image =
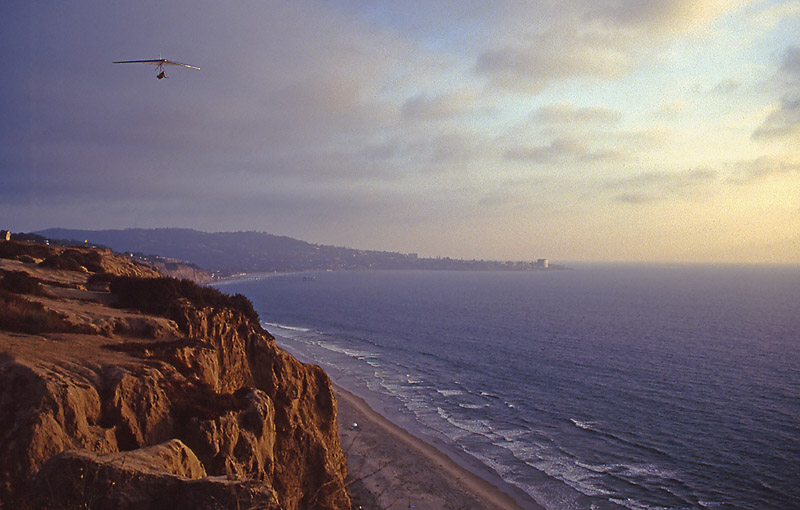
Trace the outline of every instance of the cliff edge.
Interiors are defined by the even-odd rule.
[[[346,465],[336,426],[336,405],[327,374],[317,366],[302,364],[276,346],[273,337],[262,329],[249,301],[241,295],[231,296],[186,281],[163,277],[154,270],[107,251],[61,248],[7,241],[0,244],[0,508],[91,508],[104,509],[179,508],[350,509],[345,487]]]

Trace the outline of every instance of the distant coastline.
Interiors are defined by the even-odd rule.
[[[441,270],[492,271],[544,271],[570,269],[565,266],[551,263],[546,257],[523,261],[468,260],[445,257],[421,257],[417,254],[370,250],[315,244],[287,237],[258,232],[222,232],[210,233],[189,229],[172,228],[108,230],[76,230],[58,228],[39,231],[34,234],[48,238],[108,247],[120,253],[156,254],[161,257],[196,265],[211,273],[216,281],[234,275],[351,270]]]
[[[301,271],[286,271],[242,273],[215,276],[211,283],[219,283],[232,282],[246,280],[255,280],[268,278],[297,277],[307,281],[313,281],[314,277],[312,275],[321,273],[347,271],[461,271],[465,272],[482,271],[534,272],[561,271],[568,271],[575,270],[571,267],[558,265],[544,269],[521,269],[496,267],[474,268],[455,267],[451,268],[444,267],[438,268],[412,267],[384,268],[365,268],[343,269],[312,269]]]

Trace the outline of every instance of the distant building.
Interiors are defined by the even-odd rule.
[[[10,241],[11,239],[11,232],[7,230],[0,230],[0,241]]]
[[[549,267],[549,260],[547,259],[537,259],[536,264],[539,267],[546,269]]]

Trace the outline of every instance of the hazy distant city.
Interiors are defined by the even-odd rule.
[[[537,258],[527,261],[466,260],[448,257],[420,257],[416,254],[369,250],[314,244],[286,237],[256,232],[229,232],[209,233],[188,229],[134,229],[97,231],[85,230],[49,229],[35,233],[51,239],[106,246],[116,251],[159,256],[194,264],[218,277],[247,273],[380,269],[475,270],[502,270],[525,271],[565,269],[563,265],[551,264],[547,258]]]

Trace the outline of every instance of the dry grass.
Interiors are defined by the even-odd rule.
[[[42,259],[50,256],[55,253],[55,249],[45,245],[19,242],[13,241],[0,242],[0,258],[19,260],[27,259],[25,260],[31,260],[35,258]]]
[[[43,281],[23,271],[8,271],[0,269],[0,276],[3,276],[0,280],[0,290],[4,290],[12,293],[45,296],[50,295],[42,285]]]
[[[18,295],[0,290],[0,329],[21,333],[38,334],[49,332],[69,332],[74,330],[74,326],[69,323],[59,314],[47,309],[39,303],[30,301]]]

